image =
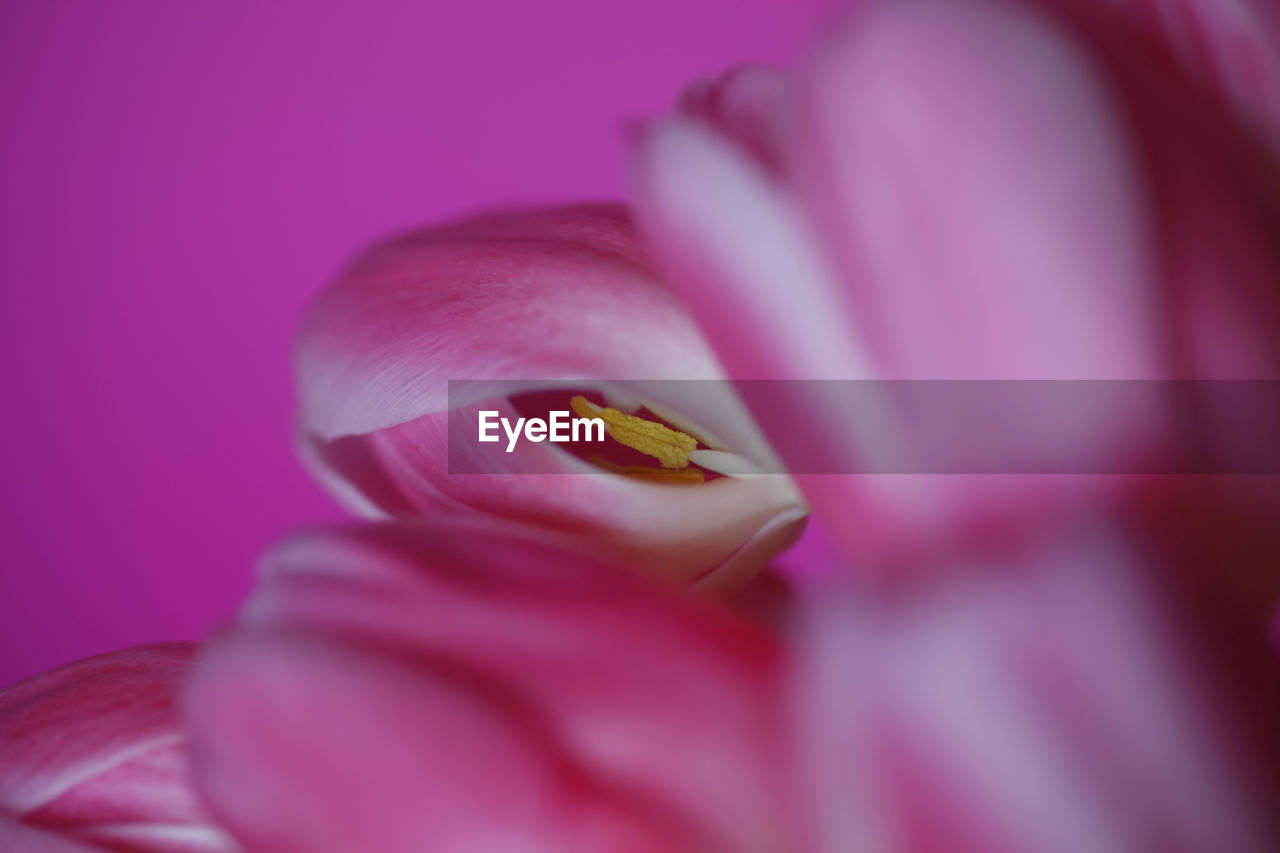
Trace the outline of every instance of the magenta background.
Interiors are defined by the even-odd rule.
[[[488,206],[622,195],[626,121],[664,111],[683,82],[745,59],[781,62],[793,56],[829,2],[694,0],[320,4],[109,2],[4,3],[0,10],[0,356],[0,460],[3,548],[0,552],[0,685],[76,658],[150,640],[198,638],[228,618],[250,584],[254,554],[294,526],[343,517],[303,474],[290,451],[289,339],[306,302],[354,249],[386,232]]]

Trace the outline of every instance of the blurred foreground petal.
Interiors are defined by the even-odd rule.
[[[213,643],[192,681],[187,704],[199,784],[225,826],[250,848],[343,851],[365,845],[390,853],[401,850],[658,851],[783,850],[772,780],[777,776],[772,689],[776,676],[777,653],[767,635],[732,615],[572,550],[489,528],[419,524],[300,535],[278,547],[263,562],[262,583],[233,633]]]
[[[173,643],[144,646],[82,660],[14,685],[0,694],[0,848],[17,851],[102,850],[136,853],[233,850],[235,846],[206,819],[188,784],[185,739],[179,728],[175,706],[179,684],[186,675],[196,649],[191,644]]]
[[[1216,94],[1187,78],[1160,43],[1088,5],[1069,12],[1055,3],[907,1],[858,5],[828,30],[777,97],[781,165],[764,163],[749,140],[712,113],[683,109],[645,134],[636,159],[635,194],[640,221],[734,380],[794,380],[739,384],[740,393],[818,515],[863,566],[909,560],[940,542],[1033,527],[1057,513],[1124,498],[1133,478],[1094,476],[1004,476],[845,474],[913,469],[898,464],[938,435],[1049,459],[1061,448],[1083,461],[1079,470],[1125,470],[1137,460],[1171,458],[1181,430],[1200,430],[1211,453],[1275,443],[1260,425],[1219,418],[1195,401],[1164,397],[1154,384],[1117,406],[1051,418],[1012,391],[996,434],[958,417],[936,418],[889,393],[868,405],[845,402],[804,380],[1271,380],[1280,374],[1280,193],[1273,160]]]
[[[876,582],[810,600],[810,618],[800,624],[795,734],[823,850],[898,851],[1115,851],[1121,853],[1264,851],[1275,848],[1273,744],[1238,724],[1256,708],[1234,705],[1220,689],[1222,680],[1157,586],[1163,579],[1143,567],[1142,549],[1103,525],[1086,522],[1026,552],[939,561],[933,570],[887,585]],[[1254,694],[1274,687],[1276,672],[1255,671]]]

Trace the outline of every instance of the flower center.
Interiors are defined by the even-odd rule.
[[[572,398],[571,407],[578,416],[584,418],[600,418],[605,422],[607,433],[619,443],[657,459],[664,469],[684,469],[689,465],[690,453],[696,449],[698,442],[696,438],[660,423],[620,412],[614,408],[597,406],[579,395]]]
[[[597,405],[578,395],[572,398],[570,404],[575,414],[583,418],[598,418],[604,421],[607,434],[619,444],[657,459],[661,467],[616,464],[595,455],[589,459],[591,463],[611,472],[657,482],[691,484],[704,482],[705,476],[703,470],[689,467],[691,453],[695,452],[699,443],[697,438],[661,423],[625,413],[611,407]]]
[[[573,438],[554,446],[607,473],[652,482],[679,485],[711,483],[719,479],[749,477],[764,473],[755,462],[724,447],[720,441],[684,416],[666,406],[649,403],[628,392],[578,389],[571,387],[538,389],[510,396],[506,399],[520,417],[549,420],[554,415],[562,415],[566,396],[576,419],[598,419],[604,429],[591,425],[586,431],[587,439],[578,440],[576,430]],[[604,444],[596,437],[601,432],[605,433]],[[599,394],[600,402],[589,399]]]

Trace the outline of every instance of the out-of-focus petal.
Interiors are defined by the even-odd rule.
[[[1153,266],[1137,163],[1120,108],[1105,79],[1078,45],[1032,13],[1007,4],[911,2],[881,6],[833,31],[815,53],[800,88],[798,168],[811,170],[813,207],[827,215],[817,223],[845,270],[855,327],[877,353],[877,366],[886,378],[947,379],[1148,378],[1154,350]]]
[[[101,853],[101,849],[90,846],[49,831],[0,818],[0,850],[15,853]]]
[[[439,850],[781,850],[770,690],[776,677],[776,652],[765,634],[724,611],[540,538],[515,538],[509,530],[460,523],[393,525],[298,536],[267,555],[259,586],[231,637],[215,643],[187,698],[197,776],[217,815],[242,840],[310,850],[346,850],[368,820],[379,850],[417,850],[425,837]]]
[[[759,165],[768,170],[781,169],[783,148],[783,111],[789,79],[777,69],[756,65],[744,65],[731,70],[714,80],[698,80],[688,86],[682,94],[679,106],[680,114],[705,122],[720,134],[734,140],[741,149],[751,154]]]
[[[1050,5],[916,0],[878,6],[828,33],[796,88],[798,127],[790,153],[815,221],[848,281],[854,320],[887,376],[915,378],[1274,378],[1278,361],[1273,331],[1280,318],[1280,255],[1273,236],[1280,222],[1274,162],[1215,100],[1189,83],[1155,45],[1084,5],[1077,14],[1057,14]]]
[[[944,380],[1142,379],[1163,377],[1156,251],[1139,164],[1123,106],[1090,55],[1067,34],[1033,13],[1007,4],[911,2],[881,5],[829,32],[802,75],[795,112],[799,126],[792,161],[812,219],[843,276],[847,327],[867,344],[877,376],[891,379]],[[818,478],[808,486],[814,506],[847,506],[851,491],[888,513],[902,529],[889,541],[946,535],[942,528],[986,523],[993,510],[1035,515],[1064,495],[1093,485],[1075,478]],[[1053,422],[1011,386],[1005,435],[985,435],[953,416],[944,427],[972,442],[1067,448],[1103,459],[1157,442],[1159,425],[1141,405],[1135,411],[1083,410]],[[827,417],[803,418],[832,431],[821,443],[847,455],[895,458],[918,442],[912,432],[931,427],[886,399],[873,443],[848,439],[839,422]]]
[[[192,713],[202,752],[200,777],[207,797],[244,844],[253,850],[338,851],[374,849],[391,853],[426,850],[583,851],[606,849],[656,851],[664,849],[665,833],[632,817],[559,758],[531,725],[485,695],[485,685],[455,684],[449,676],[426,678],[413,662],[318,640],[280,637],[267,641],[239,638],[221,644],[206,658]]]
[[[919,2],[861,8],[829,32],[789,93],[783,171],[770,175],[720,136],[677,118],[651,132],[641,147],[635,192],[642,221],[734,379],[1099,380],[1273,378],[1280,368],[1274,329],[1280,327],[1280,257],[1273,236],[1280,218],[1273,170],[1223,111],[1186,89],[1148,49],[1128,57],[1114,39],[1038,4]],[[913,451],[951,433],[1028,459],[1027,476],[1083,455],[1081,470],[1120,470],[1129,461],[1170,455],[1175,425],[1198,419],[1215,449],[1241,439],[1239,423],[1214,423],[1213,413],[1185,410],[1158,390],[1047,419],[1037,397],[1010,386],[1003,431],[991,433],[956,417],[924,419],[908,404],[793,382],[739,390],[816,510],[851,550],[866,554],[986,527],[1028,517],[1125,484],[1122,479],[958,476],[837,476],[838,471],[909,471]]]
[[[1280,10],[1268,0],[1103,0],[1102,4],[1132,15],[1165,40],[1195,74],[1222,93],[1235,109],[1269,135],[1273,145],[1280,149]]]
[[[822,850],[1095,851],[1266,851],[1275,840],[1265,799],[1252,789],[1249,762],[1263,760],[1255,753],[1235,750],[1234,730],[1198,668],[1204,663],[1192,645],[1172,640],[1169,617],[1139,566],[1140,556],[1115,534],[1085,525],[1035,553],[955,563],[952,569],[905,581],[905,589],[863,588],[812,602],[798,666],[796,735],[810,775],[806,791],[818,808]]]
[[[650,129],[638,150],[634,182],[638,216],[665,266],[735,380],[860,379],[875,375],[845,321],[840,287],[801,215],[780,187],[729,141],[699,122],[676,118]]]
[[[600,205],[494,215],[412,235],[372,251],[317,301],[299,337],[297,360],[300,407],[299,446],[304,461],[341,500],[370,516],[480,513],[573,532],[630,557],[645,556],[656,572],[687,581],[713,573],[717,584],[734,585],[762,566],[788,539],[767,534],[804,516],[798,495],[784,477],[719,480],[693,489],[652,483],[605,473],[549,443],[524,442],[498,460],[503,469],[450,470],[449,423],[471,418],[458,434],[473,435],[478,408],[509,409],[507,401],[448,399],[448,380],[491,380],[484,392],[501,395],[553,388],[578,391],[630,380],[718,379],[719,367],[679,299],[658,280],[620,205]],[[731,389],[656,402],[712,434],[730,437],[741,454],[767,457],[771,452]]]
[[[178,726],[175,707],[178,686],[189,667],[195,651],[191,644],[175,643],[143,646],[76,662],[0,691],[0,807],[12,823],[2,831],[15,838],[29,838],[35,849],[79,849],[147,851],[204,851],[232,849],[228,841],[205,817],[188,786],[184,739]]]
[[[838,398],[803,380],[862,380],[876,377],[875,368],[849,324],[840,281],[792,197],[727,138],[697,121],[674,119],[650,129],[637,153],[633,187],[638,215],[664,264],[735,380],[748,380],[739,386],[742,396],[785,460],[818,452],[830,454],[832,470],[852,470],[849,460],[894,440],[886,422],[840,409]],[[810,504],[837,517],[842,536],[859,538],[884,528],[868,478],[796,475]]]
[[[1083,62],[1049,32],[1021,20],[936,4],[904,4],[834,34],[807,77],[798,111],[807,136],[796,141],[797,172],[814,171],[808,209],[722,141],[677,120],[653,132],[641,153],[636,192],[642,220],[730,371],[736,379],[1007,378],[1103,378],[1141,376],[1151,363],[1146,249],[1128,149],[1106,95]],[[779,452],[799,471],[816,472],[814,453],[830,459],[826,472],[859,471],[859,460],[891,458],[910,437],[909,425],[895,420],[892,401],[868,410],[813,385],[797,382],[741,390]],[[942,510],[918,480],[887,477],[798,477],[817,511],[862,522],[838,525],[843,537],[890,536],[894,525],[875,516],[937,516]]]

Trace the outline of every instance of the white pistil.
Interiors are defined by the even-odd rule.
[[[748,476],[764,473],[745,457],[728,451],[707,449],[696,449],[689,454],[690,461],[708,470],[727,476]]]

